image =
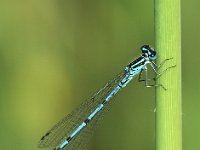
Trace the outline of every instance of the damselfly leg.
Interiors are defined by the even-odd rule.
[[[152,79],[149,79],[148,77],[148,73],[146,65],[141,71],[139,75],[138,81],[140,82],[144,81],[145,83],[145,87],[161,87],[165,90],[168,90],[161,84],[149,84],[148,81]],[[144,70],[145,73],[144,77],[146,78],[142,79],[141,80],[141,75]]]
[[[151,80],[153,80],[148,78],[148,73],[147,69],[148,70],[147,66],[146,66],[140,71],[138,81],[140,82],[144,81],[145,83],[145,87],[161,87],[165,90],[168,90],[161,84],[149,84],[148,81]],[[151,62],[150,64],[152,68],[156,75],[157,76],[153,78],[154,81],[157,79],[168,70],[175,67],[177,65],[171,66],[167,68],[161,72],[158,72],[159,69],[169,60],[173,59],[174,58],[169,58],[164,60],[158,65],[156,65],[156,63],[152,61]],[[141,76],[144,70],[145,74],[145,78],[143,79],[141,79]]]
[[[155,62],[152,61],[152,63],[150,63],[151,66],[156,75],[156,77],[152,79],[155,80],[157,79],[162,75],[168,70],[172,68],[176,67],[176,65],[171,66],[167,68],[161,72],[158,72],[159,69],[169,60],[173,59],[173,57],[163,60],[158,66]]]
[[[158,65],[153,61],[152,62],[152,66],[153,64],[158,71],[168,60],[174,59],[173,58],[173,57],[169,58],[168,58],[164,60]]]

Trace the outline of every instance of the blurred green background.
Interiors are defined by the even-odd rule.
[[[5,1],[1,1],[0,10],[0,89],[0,149],[9,150],[37,150],[37,143],[43,134],[64,116],[76,107],[101,87],[123,69],[125,65],[140,54],[139,49],[141,45],[146,44],[154,45],[154,7],[153,0],[149,1],[143,0],[139,1],[127,0],[108,1],[104,0],[99,1],[87,0],[31,0],[27,1],[23,0],[9,0]],[[155,150],[155,98],[154,89],[146,88],[135,80],[124,89],[114,98],[114,102],[110,111],[105,117],[89,145],[85,149],[92,150]],[[198,47],[200,36],[199,1],[192,0],[182,2],[182,40],[183,92],[183,150],[200,150],[200,124],[199,115],[200,103],[199,98],[200,88],[199,69],[198,65],[200,51]]]

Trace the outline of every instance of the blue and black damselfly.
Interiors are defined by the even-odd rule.
[[[41,138],[38,146],[41,148],[47,147],[51,147],[55,150],[77,150],[85,145],[89,140],[89,138],[92,134],[98,123],[101,119],[105,111],[109,106],[110,100],[117,92],[128,84],[132,79],[134,77],[139,74],[139,81],[144,81],[146,87],[160,87],[166,90],[166,88],[161,84],[152,84],[152,85],[148,83],[147,70],[147,63],[151,66],[156,75],[155,79],[157,78],[167,70],[172,67],[166,69],[161,73],[156,72],[168,59],[164,60],[160,65],[156,65],[155,61],[157,57],[156,51],[148,45],[141,46],[141,55],[126,66],[126,68],[113,79],[109,82],[101,89],[79,107],[73,111],[64,118],[59,122]],[[141,79],[142,72],[144,72],[145,78]]]

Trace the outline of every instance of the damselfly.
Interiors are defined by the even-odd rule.
[[[139,81],[144,81],[146,87],[159,86],[166,90],[164,86],[160,84],[154,84],[152,85],[148,84],[147,69],[147,63],[151,66],[156,75],[156,79],[158,77],[167,70],[172,67],[167,68],[164,72],[160,73],[157,72],[158,68],[165,62],[170,59],[164,60],[160,65],[156,65],[154,61],[157,57],[156,51],[148,45],[141,46],[141,55],[126,66],[126,68],[112,80],[106,84],[106,85],[90,98],[86,101],[78,108],[73,111],[64,118],[59,122],[41,138],[38,146],[41,148],[47,147],[51,147],[55,150],[77,150],[85,145],[89,140],[90,134],[91,136],[93,132],[98,123],[102,119],[102,115],[109,106],[110,100],[117,92],[128,84],[132,79],[134,77],[139,74]],[[145,74],[145,78],[141,80],[141,74],[144,70]]]

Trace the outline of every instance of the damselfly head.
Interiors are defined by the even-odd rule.
[[[148,45],[144,45],[141,47],[142,55],[150,59],[151,60],[155,60],[157,57],[156,51],[151,47]]]

